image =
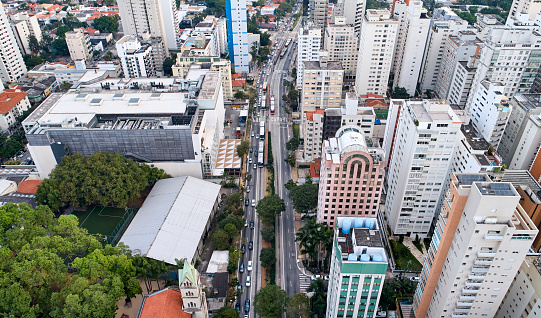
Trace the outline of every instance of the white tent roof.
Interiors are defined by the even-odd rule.
[[[219,194],[221,186],[216,184],[192,177],[181,177],[161,180],[157,182],[147,198],[122,237],[120,241],[129,246],[134,254],[139,254],[171,264],[176,264],[175,259],[180,260],[184,258],[191,262],[196,252],[198,245],[205,230],[206,225]]]

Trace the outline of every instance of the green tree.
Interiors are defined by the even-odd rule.
[[[229,307],[225,306],[221,308],[220,309],[217,314],[214,315],[215,318],[239,318],[239,313],[236,309]]]
[[[56,219],[48,207],[40,206],[35,210],[25,204],[16,205],[9,203],[0,208],[0,296],[0,312],[7,317],[113,317],[117,308],[115,303],[123,297],[131,297],[142,292],[136,277],[136,271],[132,261],[131,252],[122,244],[116,247],[102,245],[97,238],[78,226],[78,218],[72,215],[63,215]]]
[[[260,256],[261,266],[265,268],[269,268],[276,263],[275,249],[271,247],[263,247],[260,252]]]
[[[296,163],[296,156],[294,154],[290,153],[288,153],[286,158],[284,159],[291,167],[295,167]]]
[[[287,300],[287,293],[278,286],[276,285],[268,285],[261,289],[256,293],[254,301],[254,311],[258,314],[263,318],[275,318],[280,316],[285,311],[285,307]]]
[[[263,229],[261,231],[262,236],[263,240],[267,241],[268,242],[274,242],[275,240],[275,230],[274,226],[266,226],[268,227],[263,227]]]
[[[283,200],[278,195],[275,194],[266,196],[258,202],[256,208],[258,216],[263,222],[267,222],[272,223],[274,222],[276,217],[280,215],[285,209],[285,204]]]
[[[164,74],[167,76],[172,76],[173,74],[172,70],[172,66],[174,66],[176,62],[174,58],[169,57],[164,60],[163,65]]]
[[[312,297],[312,315],[319,317],[325,317],[326,309],[327,289],[322,279],[318,278],[317,280],[311,282],[306,292],[313,292],[314,294]]]
[[[304,227],[303,225],[296,234],[296,241],[299,242],[299,246],[302,253],[309,255],[310,261],[315,261],[323,267],[323,260],[329,257],[332,247],[332,231],[326,223],[317,223],[314,217],[304,219],[306,220]]]
[[[237,237],[238,232],[237,228],[234,224],[230,223],[228,223],[224,226],[224,230],[228,235],[230,239],[233,239],[236,235]]]
[[[56,35],[60,38],[65,38],[65,33],[72,31],[73,29],[66,25],[61,25],[63,26],[58,27],[56,31]]]
[[[406,89],[402,87],[397,87],[399,86],[395,87],[391,95],[391,98],[396,99],[409,99],[411,96],[408,94]]]
[[[300,142],[299,138],[296,137],[292,137],[287,143],[286,141],[286,149],[290,151],[294,151],[297,150],[300,144]]]
[[[98,152],[89,157],[78,154],[63,157],[62,162],[53,169],[48,178],[44,180],[38,188],[36,195],[36,201],[40,204],[46,204],[54,210],[58,209],[58,206],[50,205],[52,201],[56,203],[60,202],[79,207],[86,207],[93,204],[126,206],[129,200],[137,198],[152,180],[148,172],[161,169],[145,167],[117,153]],[[52,191],[52,185],[56,186],[58,191]],[[167,176],[166,174],[154,173],[158,175]],[[51,196],[57,196],[54,200]]]
[[[308,296],[304,293],[297,293],[288,299],[286,307],[286,313],[288,318],[306,318],[310,317],[310,307],[309,300]]]
[[[230,246],[230,238],[228,234],[225,230],[219,229],[212,235],[212,242],[216,250],[227,250]]]
[[[306,182],[305,184],[295,186],[290,189],[290,195],[293,205],[294,209],[298,212],[305,215],[313,211],[317,207],[319,186],[320,185]]]
[[[59,85],[59,91],[62,92],[67,92],[73,85],[74,84],[65,81],[63,82]]]
[[[55,51],[57,55],[65,56],[69,56],[70,55],[69,52],[65,38],[61,37],[58,38],[57,38],[52,42],[52,46]]]
[[[240,158],[241,158],[246,154],[248,153],[250,146],[250,144],[248,140],[242,140],[238,146],[237,147],[237,153]]]
[[[243,90],[239,90],[234,93],[234,98],[236,99],[243,100],[247,98],[247,97]]]
[[[39,56],[25,55],[24,54],[23,58],[26,66],[28,70],[30,70],[34,68],[34,67],[43,63],[45,63],[44,62],[43,58]]]
[[[29,47],[29,48],[31,51],[32,52],[39,52],[40,50],[40,45],[38,41],[34,35],[30,35],[28,39]]]
[[[297,78],[297,68],[295,67],[293,67],[291,72],[291,76],[294,78],[295,82]]]
[[[119,24],[116,18],[115,17],[107,16],[103,16],[93,20],[92,26],[96,29],[100,31],[102,33],[109,33],[118,32]]]
[[[268,47],[271,43],[272,45],[270,38],[271,37],[270,33],[266,32],[265,33],[261,33],[260,38],[260,45],[263,47]]]

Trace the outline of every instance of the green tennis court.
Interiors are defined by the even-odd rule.
[[[75,211],[71,213],[79,218],[80,226],[87,229],[90,234],[100,234],[108,237],[115,229],[120,222],[123,221],[123,217],[126,213],[126,209],[122,208],[95,206],[85,211]]]

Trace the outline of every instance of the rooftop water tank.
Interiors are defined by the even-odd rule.
[[[357,255],[353,253],[352,253],[348,255],[348,261],[357,261]]]
[[[375,223],[376,225],[375,219],[370,218],[365,221],[365,227],[370,228],[368,229],[374,230],[375,228]]]
[[[343,234],[349,234],[351,229],[352,221],[350,218],[345,218],[342,225],[342,230]]]
[[[369,262],[370,260],[370,256],[367,254],[361,254],[360,259],[361,262]]]
[[[381,262],[383,261],[383,257],[379,254],[374,254],[372,257],[372,261],[375,262]]]
[[[358,217],[359,218],[355,218],[354,223],[354,228],[361,228],[365,226],[365,222],[366,218],[362,218]]]

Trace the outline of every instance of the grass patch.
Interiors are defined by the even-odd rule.
[[[403,244],[393,240],[390,241],[391,248],[396,265],[398,269],[407,270],[418,271],[422,270],[422,265],[414,256],[407,247]]]
[[[298,124],[293,124],[293,133],[294,137],[295,137],[299,138],[300,134],[300,125]]]

